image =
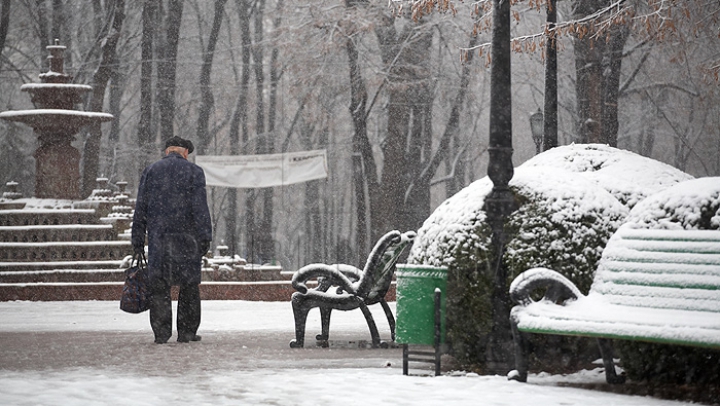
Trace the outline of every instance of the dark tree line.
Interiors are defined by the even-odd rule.
[[[37,74],[47,69],[45,47],[57,38],[68,47],[66,67],[77,81],[94,87],[83,108],[112,113],[117,119],[99,128],[85,128],[74,145],[83,153],[83,192],[89,193],[100,175],[134,183],[143,167],[159,157],[161,141],[175,134],[193,140],[199,154],[261,154],[323,148],[328,149],[330,178],[299,185],[253,190],[210,189],[217,239],[252,261],[279,261],[288,268],[316,261],[361,261],[378,236],[391,229],[417,229],[440,201],[485,174],[489,128],[489,69],[484,48],[490,39],[486,11],[455,2],[456,13],[422,13],[408,1],[402,10],[366,0],[317,0],[292,4],[279,0],[145,0],[137,3],[120,0],[3,0],[0,4],[0,80],[2,109],[33,108],[19,85],[37,80]],[[641,152],[702,176],[720,172],[717,102],[719,96],[713,77],[718,73],[716,32],[717,7],[695,1],[680,3],[674,29],[640,17],[655,13],[648,2],[630,2],[614,9],[612,0],[560,1],[557,25],[557,143],[602,142]],[[512,34],[529,38],[512,42],[524,52],[513,54],[513,162],[520,163],[535,152],[524,114],[546,106],[543,77],[547,1],[527,1],[511,8],[520,14]],[[31,194],[33,136],[23,127],[2,122],[0,160],[4,181],[17,180]],[[633,23],[620,24],[631,6],[636,11]],[[663,36],[684,44],[681,50],[663,41]],[[585,33],[570,22],[588,21]]]

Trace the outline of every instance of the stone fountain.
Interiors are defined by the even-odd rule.
[[[72,76],[64,73],[64,56],[65,46],[59,45],[59,41],[55,39],[55,44],[47,46],[50,71],[39,75],[40,83],[23,84],[20,89],[29,93],[36,109],[30,110],[7,111],[0,113],[0,118],[25,124],[33,128],[38,138],[39,146],[35,152],[36,170],[35,198],[72,199],[80,199],[80,152],[70,144],[82,127],[92,123],[109,121],[113,119],[112,114],[74,110],[75,105],[82,103],[82,96],[93,89],[89,86],[71,83]]]

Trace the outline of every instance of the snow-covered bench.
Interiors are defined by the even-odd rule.
[[[391,285],[397,262],[403,251],[411,245],[416,235],[415,231],[408,231],[404,233],[395,230],[387,233],[378,240],[367,260],[363,270],[347,264],[310,264],[301,268],[293,275],[292,286],[298,291],[292,294],[291,302],[295,321],[296,338],[290,342],[291,348],[303,348],[308,311],[316,307],[320,308],[321,322],[321,334],[316,336],[317,343],[324,346],[328,343],[330,318],[332,310],[348,311],[360,308],[369,327],[373,347],[387,346],[389,344],[381,342],[377,327],[368,306],[379,302],[386,315],[391,332],[391,339],[395,340],[395,320],[385,297]],[[318,285],[313,289],[308,288],[307,281],[318,279]]]
[[[623,383],[624,376],[616,376],[609,339],[634,340],[720,349],[720,231],[698,230],[656,230],[621,228],[610,239],[603,253],[589,293],[586,297],[567,279],[555,271],[544,268],[532,268],[518,276],[511,284],[510,295],[517,305],[512,309],[510,318],[514,336],[516,369],[510,372],[507,378],[525,382],[527,378],[527,343],[524,333],[536,333],[596,337],[600,347],[608,383]],[[546,289],[543,299],[536,302],[531,295],[539,289]]]

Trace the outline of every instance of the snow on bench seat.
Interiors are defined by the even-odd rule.
[[[640,230],[621,228],[610,240],[605,248],[588,295],[582,295],[572,283],[557,272],[543,268],[530,269],[517,277],[510,286],[510,296],[519,304],[512,309],[511,318],[518,348],[522,346],[521,332],[595,337],[603,339],[623,339],[714,348],[720,348],[720,231],[702,230]],[[530,295],[537,288],[547,288],[546,297],[540,301],[533,301]],[[524,380],[526,376],[526,365],[522,359],[518,365],[520,377],[512,379]],[[613,368],[612,377],[608,374],[608,381],[615,379]]]
[[[607,302],[602,296],[592,293],[565,306],[559,306],[548,301],[535,302],[526,307],[518,317],[518,329],[525,332],[596,337],[618,339],[653,341],[655,342],[720,348],[720,310],[707,312],[633,306],[615,305]]]

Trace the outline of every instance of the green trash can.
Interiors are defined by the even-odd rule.
[[[422,265],[398,264],[396,274],[397,278],[396,299],[397,310],[396,337],[396,342],[400,344],[434,345],[435,339],[434,327],[435,313],[435,290],[439,289],[441,293],[440,307],[441,311],[441,343],[445,343],[445,316],[447,281],[447,268]]]

